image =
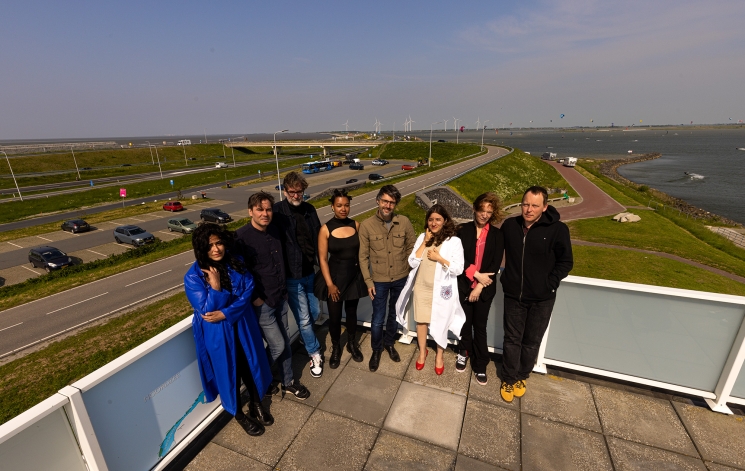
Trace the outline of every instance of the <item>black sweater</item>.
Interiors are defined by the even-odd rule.
[[[573,258],[569,230],[565,224],[559,221],[561,215],[550,204],[539,220],[533,224],[525,236],[523,230],[524,221],[522,216],[511,218],[505,221],[501,228],[505,244],[505,269],[500,278],[505,296],[524,302],[537,302],[555,298],[561,280],[567,276],[573,265]]]

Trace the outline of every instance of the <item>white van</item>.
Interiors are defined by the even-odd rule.
[[[183,146],[190,145],[192,144],[190,140],[179,140],[177,143],[178,146]]]
[[[564,160],[563,165],[566,167],[575,167],[575,166],[577,162],[577,158],[573,157],[566,157]]]
[[[227,163],[223,162],[218,162],[215,164],[215,168],[226,168],[228,167]]]

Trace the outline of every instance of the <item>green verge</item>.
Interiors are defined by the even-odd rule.
[[[93,189],[86,191],[23,201],[15,201],[2,203],[0,215],[0,223],[5,223],[43,214],[91,207],[97,205],[119,201],[119,186],[112,186]],[[169,179],[153,180],[136,183],[123,183],[119,185],[127,189],[127,199],[141,198],[171,192],[175,190],[186,191],[191,187],[222,182],[255,174],[261,169],[262,172],[276,170],[276,163],[270,162],[249,166],[216,170],[195,174],[189,174],[174,178],[174,187],[170,185]],[[280,169],[305,163],[307,158],[297,158],[280,161]]]
[[[517,149],[512,153],[496,161],[475,170],[447,184],[456,191],[468,201],[474,201],[478,195],[488,191],[494,192],[501,198],[504,205],[508,205],[519,202],[525,189],[537,184],[549,188],[565,188],[570,196],[578,196],[576,192],[560,174],[552,167],[538,158]],[[549,197],[556,197],[561,196],[556,192]]]
[[[183,292],[115,318],[53,343],[38,351],[0,366],[0,424],[4,423],[55,393],[60,389],[80,379],[182,320],[191,313],[191,307]]]

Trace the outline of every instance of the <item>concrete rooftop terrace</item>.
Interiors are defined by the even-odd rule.
[[[500,362],[497,355],[488,367],[488,386],[478,385],[469,367],[463,374],[454,370],[455,354],[449,349],[445,354],[445,373],[438,377],[434,372],[434,354],[421,372],[415,369],[416,345],[395,344],[402,361],[394,364],[384,351],[378,371],[371,374],[367,364],[371,351],[369,334],[363,332],[360,343],[366,360],[356,364],[345,350],[339,369],[331,370],[326,363],[322,378],[310,378],[304,348],[295,342],[294,371],[311,392],[311,397],[301,402],[289,394],[265,397],[276,422],[260,437],[251,437],[225,412],[167,468],[195,471],[252,470],[513,470],[678,470],[725,471],[745,469],[745,418],[741,409],[733,408],[735,415],[729,416],[709,411],[703,401],[551,369],[548,375],[532,374],[524,397],[509,404],[501,400],[495,367]],[[327,360],[331,346],[326,326],[316,332],[326,347]],[[347,342],[343,333],[342,346]]]

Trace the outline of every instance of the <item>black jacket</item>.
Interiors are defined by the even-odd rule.
[[[472,221],[462,224],[459,228],[457,234],[461,241],[464,251],[464,273],[458,276],[458,281],[459,295],[462,302],[472,291],[471,286],[472,282],[466,275],[465,270],[475,262],[476,250],[476,224]],[[491,278],[495,280],[502,261],[504,249],[504,240],[503,235],[499,228],[491,226],[488,231],[480,273],[496,273]],[[480,300],[485,301],[491,301],[496,294],[496,282],[484,288],[481,293]]]
[[[287,278],[296,279],[302,278],[303,255],[301,247],[298,244],[296,234],[297,223],[289,207],[289,203],[286,199],[274,204],[272,224],[277,226],[281,232],[284,251],[286,274]],[[321,226],[315,207],[306,202],[301,202],[299,209],[304,212],[306,224],[308,225],[312,239],[312,243],[315,250],[315,264],[318,265],[317,254],[318,236]]]
[[[561,280],[567,276],[573,265],[573,260],[569,230],[565,224],[559,221],[561,215],[550,204],[539,220],[533,224],[525,236],[523,230],[523,216],[506,219],[501,229],[504,236],[505,248],[505,269],[500,278],[505,296],[524,302],[537,302],[555,298]]]

